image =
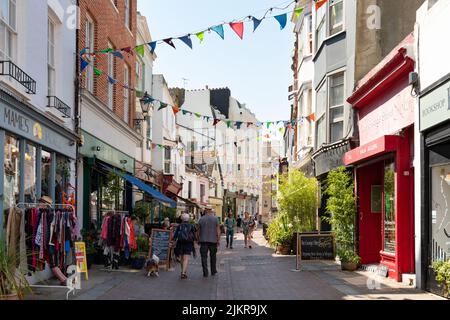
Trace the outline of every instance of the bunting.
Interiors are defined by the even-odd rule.
[[[88,67],[89,63],[89,62],[85,60],[81,57],[80,58],[80,72],[82,72]]]
[[[175,116],[176,116],[176,114],[180,112],[180,108],[177,106],[173,106],[172,109]]]
[[[241,39],[241,40],[243,39],[244,27],[244,23],[242,22],[237,22],[233,23],[234,22],[230,23],[229,24],[231,28]]]
[[[159,111],[168,107],[168,104],[161,102],[160,103],[160,107],[158,108],[158,112]]]
[[[197,38],[201,41],[199,42],[202,43],[204,39],[204,31],[200,32],[196,34]]]
[[[214,119],[213,126],[216,126],[220,121],[220,119]]]
[[[282,30],[286,27],[287,21],[287,14],[280,14],[282,15],[278,15],[274,17],[279,23],[280,25],[280,30]]]
[[[315,4],[315,8],[317,12],[328,0],[317,0]]]
[[[217,26],[211,27],[211,31],[212,30],[218,34],[223,40],[224,38],[224,30],[223,25],[219,25]]]
[[[137,46],[136,49],[135,49],[138,54],[142,57],[144,57],[145,53],[145,49],[144,45],[139,45],[141,46]],[[130,50],[131,52],[131,47]]]
[[[304,7],[301,7],[296,9],[294,11],[297,21],[299,19],[304,10]]]
[[[157,43],[158,42],[154,41],[149,43],[148,44],[151,49],[151,51],[153,54],[156,48]]]
[[[254,17],[252,17],[253,23],[254,29],[253,27],[253,31],[254,33],[260,24],[261,24],[262,20],[260,20]]]
[[[193,49],[192,41],[189,35],[185,35],[187,36],[180,37],[179,40],[180,40],[186,44],[189,48]]]
[[[175,50],[176,48],[172,40],[172,38],[166,38],[168,39],[164,39],[163,41],[174,48]]]

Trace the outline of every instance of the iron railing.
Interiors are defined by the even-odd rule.
[[[36,94],[36,81],[34,80],[26,73],[15,64],[11,61],[7,61],[3,60],[4,61],[0,61],[0,75],[4,75],[12,77],[14,79],[27,89],[27,94]]]
[[[63,118],[70,118],[71,116],[71,108],[66,104],[58,98],[55,96],[48,96],[48,103],[47,107],[52,108],[52,107],[56,109],[63,114]]]

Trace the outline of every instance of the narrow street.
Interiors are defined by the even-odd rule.
[[[202,274],[200,257],[191,260],[187,281],[179,279],[179,265],[172,271],[160,271],[160,278],[146,278],[144,269],[136,272],[123,269],[118,272],[101,271],[102,266],[93,266],[89,274],[89,281],[82,280],[82,290],[70,296],[69,300],[256,300],[364,300],[368,299],[381,300],[422,300],[441,299],[434,295],[405,286],[383,278],[379,286],[369,284],[374,290],[368,289],[367,278],[375,276],[369,272],[342,272],[339,265],[332,262],[303,262],[301,272],[295,272],[295,256],[275,256],[272,249],[268,247],[260,229],[255,233],[253,249],[244,249],[242,233],[235,236],[235,249],[231,250],[225,248],[225,241],[223,237],[218,256],[218,275],[214,277],[204,278]],[[26,298],[30,300],[65,300],[65,290],[59,290],[38,288],[33,290],[34,294]]]

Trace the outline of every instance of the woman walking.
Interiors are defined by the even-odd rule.
[[[255,224],[254,220],[252,218],[248,212],[245,212],[245,215],[243,220],[242,223],[244,237],[245,247],[246,248],[252,249],[251,242],[251,238],[252,234]]]
[[[196,231],[194,226],[189,223],[190,216],[186,213],[181,216],[182,222],[177,228],[174,234],[173,240],[176,241],[175,253],[176,257],[180,260],[181,264],[181,279],[187,279],[187,270],[190,256],[192,253],[195,259],[196,254],[194,246],[194,241],[196,241]]]

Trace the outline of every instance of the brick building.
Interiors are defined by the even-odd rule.
[[[132,50],[136,45],[137,21],[137,0],[79,0],[80,14],[80,27],[77,40],[78,52],[86,48],[87,53],[98,52],[94,55],[87,54],[85,58],[91,62],[83,72],[80,83],[79,119],[79,129],[85,143],[79,149],[80,156],[78,162],[78,216],[82,218],[84,229],[93,224],[100,225],[105,210],[111,210],[131,212],[133,201],[132,185],[118,176],[112,178],[110,174],[111,169],[119,169],[134,176],[135,168],[135,160],[143,138],[134,128],[136,101],[135,92],[124,87],[135,88],[136,74],[136,53]],[[108,76],[116,80],[116,85],[108,81]],[[110,53],[97,53],[110,48]]]

